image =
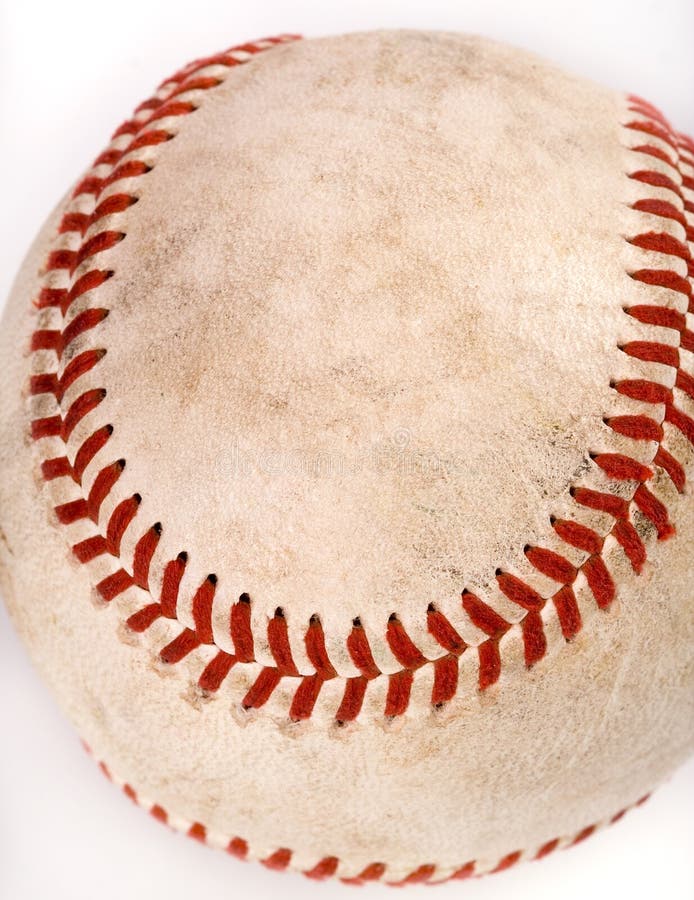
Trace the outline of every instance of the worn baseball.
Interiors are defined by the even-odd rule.
[[[642,800],[694,749],[694,502],[694,312],[690,247],[694,225],[694,146],[650,104],[573,77],[530,55],[480,38],[444,33],[380,32],[305,41],[288,36],[246,44],[186,66],[143,102],[49,217],[17,278],[0,334],[0,564],[5,601],[31,656],[90,750],[116,785],[162,821],[234,856],[350,882],[434,882],[480,875],[574,844]]]

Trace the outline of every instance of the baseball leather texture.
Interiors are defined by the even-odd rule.
[[[694,748],[693,466],[694,462],[694,313],[690,243],[694,238],[694,145],[649,104],[573,77],[522,51],[465,35],[401,31],[301,40],[288,36],[247,44],[186,66],[137,109],[44,225],[19,274],[0,333],[0,582],[10,613],[35,663],[93,754],[117,784],[160,819],[236,856],[346,881],[433,882],[484,874],[577,842],[646,797]]]

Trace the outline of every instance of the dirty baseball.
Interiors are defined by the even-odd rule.
[[[387,31],[303,40],[290,35],[244,44],[190,64],[170,77],[119,127],[89,170],[76,178],[36,239],[16,280],[0,332],[0,589],[31,658],[96,761],[131,799],[169,825],[235,857],[345,882],[431,883],[483,875],[572,846],[642,802],[694,750],[694,624],[692,550],[694,543],[694,314],[691,243],[694,238],[694,144],[648,101],[585,82],[521,50],[461,34]]]

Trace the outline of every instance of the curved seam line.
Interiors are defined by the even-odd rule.
[[[469,648],[450,620],[429,603],[427,610],[427,630],[444,652],[433,660],[422,652],[393,613],[385,628],[386,644],[403,669],[387,674],[374,663],[372,646],[358,618],[347,640],[348,652],[360,675],[338,675],[329,657],[320,618],[313,616],[303,638],[315,673],[301,674],[294,663],[288,628],[282,609],[268,622],[266,638],[276,665],[267,666],[256,661],[253,648],[258,635],[253,632],[247,594],[229,607],[230,633],[235,651],[232,655],[214,643],[212,610],[217,578],[210,574],[191,599],[195,629],[183,626],[183,631],[158,652],[164,662],[175,664],[201,645],[215,646],[219,653],[206,666],[197,683],[204,690],[214,693],[234,666],[254,663],[262,669],[241,704],[250,709],[264,706],[283,677],[301,679],[288,713],[293,720],[310,718],[324,682],[337,678],[345,682],[345,692],[335,718],[343,722],[358,717],[369,681],[388,674],[385,714],[390,717],[404,714],[409,704],[414,672],[426,664],[435,666],[431,704],[441,706],[457,693],[458,658]],[[565,640],[571,640],[582,626],[573,587],[581,573],[600,608],[608,608],[616,590],[604,558],[606,538],[615,536],[638,573],[647,553],[630,520],[637,509],[656,526],[660,539],[674,533],[666,508],[646,487],[654,472],[630,457],[604,453],[593,457],[595,463],[618,482],[633,480],[636,486],[628,501],[611,489],[602,492],[576,487],[573,495],[579,505],[609,515],[615,522],[605,535],[574,522],[551,523],[565,546],[588,554],[580,565],[573,565],[562,555],[540,547],[525,547],[532,568],[561,585],[551,597],[543,597],[522,579],[497,570],[497,582],[502,594],[522,612],[519,621],[509,621],[483,600],[464,590],[462,597],[463,618],[484,636],[477,645],[480,690],[497,683],[502,669],[500,642],[508,632],[521,633],[527,669],[548,652],[542,610],[552,600]],[[176,137],[168,132],[146,130],[152,122],[193,112],[195,105],[179,98],[191,91],[213,89],[221,79],[194,78],[199,71],[216,63],[230,65],[245,62],[229,54],[253,53],[291,38],[283,37],[241,46],[187,67],[164,83],[171,90],[140,105],[134,118],[115,133],[133,138],[123,150],[107,150],[94,165],[110,165],[109,176],[86,175],[73,196],[94,195],[96,204],[105,189],[120,180],[145,175],[152,167],[137,159],[121,162],[132,151]],[[112,573],[96,586],[106,602],[133,587],[143,589],[153,600],[128,619],[132,631],[145,631],[160,617],[177,621],[178,589],[188,558],[184,552],[165,566],[161,597],[157,602],[148,587],[149,566],[163,527],[157,522],[138,540],[131,564]],[[50,252],[46,282],[36,305],[59,309],[63,323],[75,299],[90,291],[98,301],[98,289],[114,272],[91,270],[73,277],[93,255],[107,251],[123,238],[126,232],[106,230],[84,239],[78,252],[59,248]],[[64,393],[99,362],[106,350],[96,347],[73,358],[62,372],[40,371],[32,377],[31,395],[54,394],[61,415],[32,421],[33,438],[57,437],[65,444],[75,427],[106,396],[103,389],[93,389],[78,397],[65,412],[60,406]],[[637,399],[665,407],[664,423],[644,415],[613,417],[605,423],[619,434],[655,444],[651,463],[664,466],[671,479],[679,463],[664,450],[665,422],[676,426],[692,441],[688,417],[675,407],[673,391],[645,379],[657,396],[645,394]],[[121,502],[111,514],[105,531],[72,547],[76,557],[86,563],[107,553],[123,564],[119,543],[135,516],[142,497],[138,494]],[[118,460],[98,472],[88,495],[55,507],[59,519],[65,526],[89,517],[97,524],[100,507],[116,484],[127,460]],[[52,351],[59,363],[69,342],[100,325],[109,311],[89,306],[70,319],[61,330],[36,329],[31,346],[35,352]],[[112,428],[106,425],[81,444],[71,465],[67,458],[43,459],[44,479],[71,478],[81,487],[81,473],[108,442]],[[138,197],[127,194],[110,194],[82,221],[79,212],[68,207],[58,236],[79,229],[83,235],[100,218],[125,211]],[[678,347],[650,341],[632,342],[621,349],[633,358],[665,364],[679,372],[683,330]],[[628,274],[635,280],[692,296],[688,280],[669,269],[645,268]],[[642,101],[631,97],[630,111],[662,125],[664,117]],[[51,287],[51,272],[70,271],[70,290]],[[658,241],[645,234],[626,238],[634,246],[649,237],[645,252],[658,252]],[[667,126],[671,144],[680,147],[683,141]],[[683,244],[685,258],[691,268],[688,245]]]

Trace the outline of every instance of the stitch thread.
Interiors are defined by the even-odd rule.
[[[524,613],[516,624],[504,618],[489,604],[465,589],[461,597],[461,610],[486,638],[473,648],[462,639],[451,621],[429,603],[426,629],[442,650],[433,660],[424,654],[394,614],[384,626],[385,642],[402,669],[386,675],[377,667],[366,631],[357,617],[345,645],[359,676],[340,677],[329,658],[321,619],[312,616],[303,639],[314,673],[301,673],[295,663],[284,612],[279,608],[267,624],[266,637],[275,665],[263,667],[241,703],[246,709],[263,707],[283,678],[297,681],[288,715],[297,722],[311,716],[325,681],[340,679],[345,687],[335,717],[342,724],[359,716],[370,681],[388,678],[384,715],[401,716],[408,708],[415,670],[433,664],[432,706],[450,702],[458,688],[459,657],[470,650],[477,653],[479,690],[485,691],[498,681],[502,670],[502,639],[512,629],[520,629],[527,668],[540,663],[548,649],[542,614],[550,600],[565,640],[571,641],[583,627],[573,585],[582,574],[599,609],[609,609],[617,590],[603,554],[608,536],[619,544],[637,575],[646,562],[646,545],[631,520],[635,510],[651,523],[661,541],[675,533],[666,507],[647,487],[659,467],[681,493],[687,480],[683,466],[664,445],[667,425],[694,444],[694,420],[676,405],[676,390],[694,399],[694,376],[681,368],[681,350],[694,353],[694,335],[684,314],[666,306],[633,304],[624,313],[647,326],[670,329],[679,335],[679,347],[652,340],[631,341],[619,348],[629,357],[676,370],[675,389],[642,378],[611,383],[616,393],[665,410],[665,415],[616,415],[603,420],[607,429],[637,442],[654,442],[657,446],[651,466],[620,453],[590,453],[590,460],[614,483],[634,483],[632,498],[574,485],[570,492],[577,506],[609,515],[614,523],[605,536],[577,521],[551,519],[552,530],[567,547],[586,555],[581,564],[542,546],[525,546],[525,557],[533,570],[555,582],[557,591],[547,599],[520,577],[497,569],[496,580],[501,594]],[[127,231],[111,227],[88,237],[89,230],[108,217],[123,216],[139,199],[123,189],[101,199],[104,190],[122,181],[145,178],[152,166],[142,160],[125,158],[139,150],[165,144],[176,136],[165,128],[166,119],[189,116],[197,108],[185,95],[212,90],[224,79],[203,72],[214,65],[229,68],[274,45],[294,38],[287,36],[243,45],[187,66],[162,84],[159,94],[140,105],[133,116],[115,132],[112,145],[95,161],[94,168],[74,190],[74,201],[93,195],[95,207],[91,214],[70,206],[59,225],[58,236],[76,235],[82,240],[76,249],[57,245],[48,256],[45,281],[35,301],[39,321],[30,343],[38,366],[29,383],[32,397],[53,396],[59,413],[32,419],[31,434],[38,445],[56,438],[65,444],[86,416],[97,408],[106,395],[105,389],[86,390],[62,411],[64,393],[97,367],[108,349],[96,347],[80,353],[60,368],[74,339],[96,329],[109,313],[98,305],[99,288],[115,273],[109,269],[88,269],[92,256],[107,252],[127,237]],[[121,538],[136,519],[141,500],[138,494],[122,500],[110,515],[104,531],[73,545],[73,555],[83,565],[108,554],[122,565],[95,586],[106,603],[132,588],[144,591],[149,597],[126,622],[133,632],[145,633],[159,618],[177,622],[180,585],[189,559],[184,551],[166,564],[158,598],[151,593],[148,570],[164,526],[160,521],[142,531],[131,560],[121,558]],[[682,165],[694,166],[692,140],[675,133],[660,112],[639,98],[631,97],[628,110],[636,117],[623,127],[643,141],[630,150],[672,168],[686,190],[694,190],[694,180],[682,172]],[[686,296],[689,314],[694,312],[690,279],[694,268],[688,244],[666,233],[650,230],[625,239],[639,251],[687,262],[688,278],[669,268],[643,268],[627,273],[635,282]],[[256,662],[249,595],[244,594],[230,606],[228,631],[235,652],[218,651],[199,676],[198,687],[211,694],[218,690],[233,667]],[[657,197],[639,199],[631,205],[636,211],[684,226],[688,242],[694,239],[693,206],[674,177],[644,166],[625,176],[644,185],[670,192],[677,203]],[[209,575],[192,596],[193,628],[185,627],[158,652],[163,663],[175,665],[202,645],[214,645],[212,605],[217,589],[216,575]],[[101,468],[87,495],[55,506],[56,517],[66,526],[85,519],[98,524],[101,507],[116,485],[128,461],[119,458]],[[68,478],[79,488],[89,463],[107,450],[114,425],[101,426],[81,442],[72,463],[66,455],[42,458],[42,475],[47,483]],[[90,292],[96,302],[69,318],[75,301]],[[95,172],[104,165],[111,170],[106,175]]]
[[[404,886],[408,884],[439,884],[497,873],[508,869],[522,861],[540,860],[559,849],[567,849],[581,843],[602,828],[619,822],[627,812],[642,805],[650,798],[647,794],[634,803],[603,821],[585,827],[570,837],[551,839],[535,851],[516,850],[506,855],[494,865],[486,865],[478,861],[469,861],[452,871],[430,863],[420,865],[402,878],[388,878],[388,865],[380,861],[370,863],[356,876],[340,875],[341,860],[335,855],[324,856],[312,867],[298,870],[293,861],[294,851],[285,847],[279,848],[258,861],[268,869],[275,871],[295,870],[312,880],[326,880],[337,876],[343,884],[358,886],[371,882],[379,882],[391,886]],[[172,817],[161,805],[144,800],[131,785],[115,777],[104,762],[96,761],[102,773],[134,803],[146,811],[159,822],[205,845],[222,849],[239,860],[248,861],[255,857],[245,839],[237,836],[231,837],[214,835],[200,822],[180,824],[180,817]],[[84,749],[92,756],[91,748],[83,741]]]

